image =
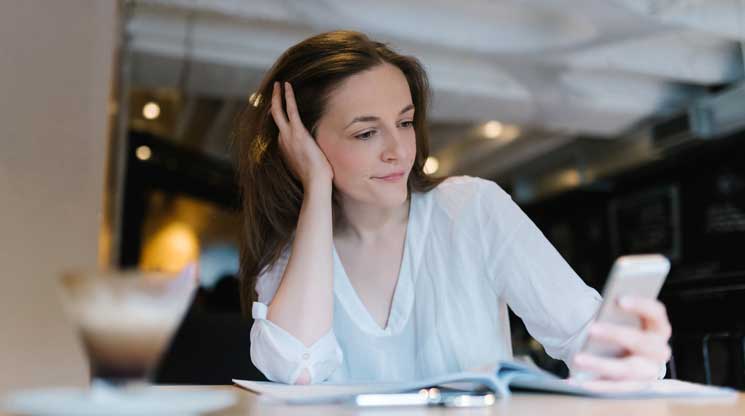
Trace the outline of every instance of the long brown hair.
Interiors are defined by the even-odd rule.
[[[381,64],[388,63],[398,67],[406,76],[415,108],[414,127],[416,134],[416,157],[407,184],[408,192],[427,192],[445,179],[432,177],[423,173],[424,164],[429,154],[429,138],[426,126],[427,107],[430,93],[426,72],[416,58],[397,54],[382,43],[371,40],[364,34],[352,31],[334,31],[313,36],[293,46],[283,53],[269,70],[237,120],[233,138],[237,146],[238,179],[242,194],[242,220],[240,265],[241,301],[244,314],[250,314],[251,304],[256,298],[256,280],[262,269],[276,261],[293,237],[303,199],[302,184],[292,173],[281,152],[278,143],[278,129],[271,116],[269,109],[274,81],[289,81],[292,85],[301,118],[308,131],[315,137],[316,127],[325,110],[329,95],[347,78]],[[334,195],[333,202],[335,224],[340,214],[338,198]]]

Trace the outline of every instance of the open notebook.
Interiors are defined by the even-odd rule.
[[[473,371],[459,372],[415,381],[396,383],[371,383],[321,384],[303,386],[278,383],[241,380],[232,380],[235,384],[259,394],[265,399],[291,404],[313,404],[346,402],[358,394],[415,392],[423,388],[436,387],[472,392],[492,391],[499,397],[509,396],[511,390],[536,391],[560,394],[602,398],[717,397],[727,398],[735,397],[737,392],[733,389],[708,386],[676,380],[663,380],[644,382],[575,381],[559,378],[534,366],[506,361],[493,366]]]

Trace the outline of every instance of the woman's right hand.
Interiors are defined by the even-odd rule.
[[[280,148],[294,173],[302,183],[306,190],[314,184],[319,183],[331,185],[333,178],[333,170],[327,158],[303,124],[300,118],[292,87],[289,83],[285,81],[285,100],[287,109],[286,114],[283,110],[279,82],[274,81],[271,109],[272,116],[279,130],[279,140]]]

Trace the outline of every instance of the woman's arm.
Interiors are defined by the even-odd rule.
[[[324,155],[300,119],[293,93],[289,83],[285,83],[286,116],[282,108],[279,85],[275,83],[271,112],[280,132],[279,140],[282,151],[295,174],[300,178],[304,188],[304,198],[300,212],[290,257],[279,286],[268,308],[267,319],[283,329],[308,347],[331,330],[333,321],[332,208],[331,198],[333,173]],[[310,375],[306,369],[295,383],[310,383]]]
[[[656,379],[669,357],[667,342],[670,336],[669,325],[663,305],[657,301],[630,300],[627,310],[640,317],[645,324],[642,329],[620,328],[592,324],[601,300],[599,294],[583,282],[539,230],[505,192],[493,183],[488,183],[482,195],[485,228],[488,232],[486,240],[491,259],[487,263],[488,272],[499,292],[515,313],[523,319],[530,334],[542,344],[550,355],[566,362],[571,370],[591,371],[603,379]],[[623,358],[606,359],[580,354],[575,357],[589,332],[589,336],[621,346],[628,352]]]
[[[306,191],[301,210],[289,260],[276,293],[268,308],[267,318],[284,329],[306,345],[310,345],[331,329],[333,317],[333,292],[331,198],[331,189],[320,185]]]
[[[288,246],[283,251],[280,257],[272,264],[263,270],[257,279],[256,290],[258,294],[258,300],[252,304],[252,316],[254,320],[250,335],[251,343],[250,356],[253,363],[269,380],[290,384],[307,384],[323,382],[333,375],[343,362],[343,353],[332,328],[310,346],[267,318],[268,305],[272,304],[273,299],[281,283],[293,250]]]

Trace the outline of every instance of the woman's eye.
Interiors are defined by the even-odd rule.
[[[400,124],[404,127],[412,127],[413,125],[413,121],[405,121]]]
[[[375,130],[371,130],[366,132],[365,132],[355,136],[357,138],[361,140],[366,140],[370,138],[375,132]]]

